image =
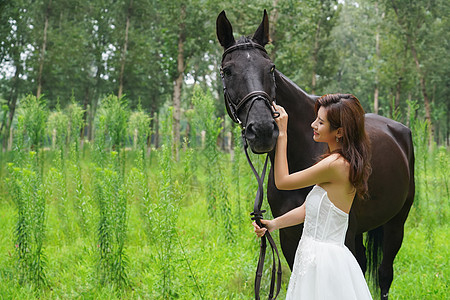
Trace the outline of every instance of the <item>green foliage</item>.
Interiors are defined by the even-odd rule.
[[[52,148],[58,147],[59,148],[63,147],[66,143],[67,137],[67,132],[68,116],[59,110],[49,114],[47,122],[47,135],[52,138]]]
[[[62,168],[57,159],[60,155],[57,149],[48,151],[43,177],[33,171],[37,166],[36,156],[32,154],[33,163],[24,162],[24,166],[11,165],[8,169],[8,187],[0,208],[0,252],[6,254],[0,256],[0,295],[6,298],[23,299],[31,298],[50,299],[56,298],[133,299],[145,298],[158,299],[170,298],[189,299],[250,299],[253,295],[254,273],[259,245],[252,231],[249,218],[256,185],[239,145],[240,132],[236,129],[236,154],[231,162],[228,154],[218,151],[217,161],[221,163],[221,185],[226,191],[232,214],[233,231],[233,243],[230,243],[222,221],[209,217],[207,199],[209,191],[210,174],[205,152],[198,152],[198,166],[193,161],[195,149],[188,149],[181,155],[179,163],[174,160],[170,137],[166,140],[170,144],[154,151],[156,160],[148,160],[145,167],[140,154],[127,156],[127,167],[122,175],[116,152],[108,154],[103,168],[91,162],[94,154],[89,148],[76,166],[70,159]],[[406,224],[404,241],[394,265],[395,276],[390,295],[395,298],[443,299],[447,293],[448,222],[450,207],[446,189],[449,185],[447,165],[450,158],[447,148],[434,147],[427,153],[427,172],[421,166],[416,171],[417,195]],[[34,224],[30,208],[21,216],[16,202],[26,200],[45,212],[42,227],[33,224],[36,231],[44,229],[45,234],[31,235],[30,241],[41,236],[41,269],[51,288],[35,288],[36,284],[19,284],[19,251],[16,247],[18,223]],[[71,234],[67,236],[59,208],[57,184],[65,184],[67,191],[65,213]],[[284,261],[283,266],[283,285],[280,297],[284,297],[290,273]],[[169,113],[164,119],[164,133],[171,134],[171,117]],[[423,155],[420,151],[429,147],[417,148],[419,138],[414,133],[418,165]],[[257,169],[261,168],[264,157],[253,155],[252,159]],[[84,202],[84,225],[78,224],[81,219],[79,201]],[[425,179],[429,186],[428,197],[424,194]],[[265,279],[269,276],[270,268],[266,268]],[[64,177],[55,172],[64,169]],[[78,174],[72,174],[75,166]],[[220,208],[215,211],[221,217]],[[44,204],[38,207],[37,200]],[[40,219],[35,211],[35,220]],[[51,188],[53,195],[46,191]],[[76,192],[81,186],[81,193]]]
[[[448,143],[448,59],[448,1],[418,2],[380,1],[376,11],[374,2],[367,1],[338,3],[334,1],[227,1],[133,1],[124,71],[124,89],[127,99],[111,95],[117,88],[129,1],[91,1],[51,2],[49,20],[48,43],[44,58],[42,89],[46,97],[22,96],[36,89],[36,81],[43,41],[44,15],[48,1],[18,1],[1,4],[0,52],[0,82],[2,138],[7,139],[7,115],[18,106],[12,122],[15,152],[0,154],[0,179],[7,178],[0,195],[0,286],[0,298],[123,299],[247,299],[252,298],[258,243],[252,232],[249,219],[256,183],[242,153],[239,128],[234,128],[235,146],[233,157],[219,150],[217,142],[224,129],[223,104],[214,98],[221,85],[216,73],[221,54],[215,35],[215,17],[225,8],[237,36],[253,34],[262,17],[262,7],[268,7],[273,44],[266,45],[279,70],[310,92],[313,87],[311,79],[315,71],[317,93],[350,92],[358,96],[367,111],[371,110],[376,78],[380,89],[380,113],[406,123],[412,128],[416,158],[416,198],[407,223],[404,242],[395,263],[395,277],[391,292],[393,298],[442,299],[448,295],[448,231],[449,200],[448,148],[436,146],[428,135],[429,126],[433,125],[439,145]],[[192,110],[189,91],[182,94],[182,109],[188,109],[191,141],[185,140],[179,162],[174,160],[172,110],[165,111],[172,94],[173,79],[177,74],[177,58],[180,41],[184,41],[184,77],[194,81]],[[146,156],[150,120],[147,111],[160,114],[162,146]],[[81,156],[79,147],[85,112],[88,124],[95,129],[93,148],[87,142]],[[425,75],[431,106],[432,125],[423,121],[424,109],[420,74]],[[420,60],[420,73],[408,48],[408,38],[412,38]],[[285,267],[283,279],[282,299],[290,273]],[[400,18],[407,26],[400,25],[391,5],[398,5]],[[251,158],[260,170],[264,157],[255,155]],[[54,149],[40,151],[51,140],[54,135]],[[375,47],[376,32],[380,40],[378,56]],[[205,132],[202,147],[195,139]],[[133,141],[134,151],[124,150]],[[186,9],[186,16],[180,16],[182,6]],[[4,161],[15,161],[6,168]]]
[[[205,93],[198,87],[194,92],[193,101],[197,118],[194,122],[197,124],[198,128],[202,128],[205,132],[205,142],[203,152],[206,159],[206,164],[210,167],[206,168],[208,177],[207,178],[208,196],[207,195],[208,210],[210,217],[215,218],[222,221],[227,238],[233,242],[233,233],[231,209],[227,191],[222,183],[224,179],[222,162],[220,160],[220,152],[217,145],[217,140],[219,135],[222,130],[222,119],[214,117],[214,105],[212,97],[209,93]],[[218,210],[220,214],[216,214]]]
[[[158,163],[160,174],[158,175],[156,197],[157,200],[155,209],[153,211],[156,224],[155,229],[158,254],[158,265],[160,273],[159,279],[157,283],[159,296],[158,297],[164,299],[169,299],[177,296],[179,287],[175,283],[175,270],[174,259],[178,254],[175,242],[177,231],[177,224],[179,213],[179,205],[182,195],[180,194],[179,183],[175,178],[174,173],[173,136],[172,110],[171,109],[162,123],[162,132],[165,137],[164,142],[158,155]]]
[[[120,172],[118,153],[114,151],[109,154],[109,162],[105,168],[96,167],[94,180],[95,192],[95,197],[99,211],[99,220],[97,230],[99,260],[98,263],[98,277],[101,285],[108,284],[121,288],[128,286],[128,278],[126,270],[127,264],[127,257],[125,253],[125,244],[127,232],[127,198],[126,194],[127,188],[123,183],[123,179]]]
[[[83,116],[85,112],[80,105],[76,102],[74,97],[72,95],[71,102],[65,109],[65,113],[68,119],[68,126],[67,130],[68,134],[68,141],[69,145],[73,148],[74,152],[72,153],[78,155],[79,153],[80,138],[82,130],[84,129],[84,123]]]
[[[17,220],[14,233],[15,254],[17,270],[15,277],[20,285],[30,285],[39,288],[47,285],[47,281],[45,269],[46,263],[46,257],[44,251],[46,207],[45,196],[42,180],[39,175],[37,164],[36,152],[30,152],[23,163],[23,167],[18,167],[11,163],[8,166],[9,176],[7,180],[12,198],[16,207],[17,213]]]
[[[128,122],[127,132],[128,136],[132,137],[133,141],[133,148],[145,149],[147,145],[147,140],[151,133],[150,126],[151,118],[143,111],[141,107],[139,107],[138,111],[131,113]]]
[[[22,99],[17,118],[18,122],[17,129],[18,133],[16,137],[17,141],[15,143],[17,149],[21,151],[29,149],[33,150],[37,150],[42,146],[43,142],[48,111],[47,110],[46,103],[43,97],[37,98],[33,95],[29,95]]]
[[[110,95],[103,99],[97,114],[97,119],[96,121],[97,125],[96,138],[99,142],[99,146],[101,145],[113,150],[120,147],[124,144],[125,140],[128,117],[128,111],[127,102],[124,97],[120,98],[114,95]]]

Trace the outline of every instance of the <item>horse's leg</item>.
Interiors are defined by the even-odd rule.
[[[285,228],[280,230],[280,242],[283,254],[292,272],[296,252],[302,232],[302,226],[298,225],[291,227]]]
[[[388,300],[389,290],[393,280],[393,262],[402,244],[404,233],[404,225],[412,203],[412,199],[407,199],[406,203],[397,215],[383,226],[383,256],[381,264],[378,270],[380,291],[382,300]]]
[[[355,256],[362,270],[363,274],[365,274],[367,269],[367,264],[366,249],[363,242],[363,234],[356,234],[355,239],[356,254]]]
[[[366,250],[363,243],[363,237],[362,233],[358,234],[355,233],[357,226],[357,222],[355,214],[350,214],[349,219],[349,224],[348,229],[346,235],[345,245],[353,254],[358,262],[364,274],[366,273],[367,266]]]

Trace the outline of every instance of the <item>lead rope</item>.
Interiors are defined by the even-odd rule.
[[[277,298],[281,288],[281,279],[282,273],[280,256],[276,245],[272,237],[268,231],[266,231],[265,235],[261,237],[260,252],[255,278],[255,283],[254,288],[256,300],[260,300],[260,289],[265,257],[268,240],[272,250],[272,255],[273,259],[271,279],[269,294],[269,300],[273,300]],[[266,157],[261,177],[258,173],[252,163],[248,153],[248,145],[244,136],[244,130],[242,134],[245,154],[258,183],[258,188],[255,199],[254,206],[254,210],[251,214],[253,220],[261,227],[264,227],[260,220],[263,219],[263,214],[267,211],[261,209],[264,193],[263,185],[268,162],[268,154]],[[274,297],[275,283],[276,279],[276,292]],[[275,253],[278,261],[278,265],[277,267]]]
[[[281,279],[282,273],[280,256],[276,245],[268,230],[261,239],[260,252],[255,279],[255,299],[260,300],[260,296],[259,294],[266,250],[268,240],[272,250],[272,255],[273,259],[271,280],[268,300],[273,300],[277,298],[281,288]],[[232,120],[243,128],[242,135],[245,153],[249,164],[258,182],[258,188],[254,205],[254,210],[251,214],[253,219],[261,228],[263,226],[260,220],[263,219],[263,215],[266,211],[265,210],[261,211],[261,207],[264,193],[263,190],[263,186],[268,160],[268,154],[266,157],[262,174],[260,177],[253,165],[248,154],[248,145],[245,136],[245,129],[237,114],[236,108],[235,106],[229,97],[226,86],[223,72],[221,67],[220,74],[222,79],[225,103],[228,114]],[[257,48],[267,53],[264,47],[254,43],[246,43],[245,45],[240,44],[232,46],[224,51],[222,58],[222,65],[226,54],[238,49],[243,49],[248,47]],[[272,73],[274,84],[272,88],[272,100],[275,104],[275,93],[276,87],[275,72]],[[279,116],[279,112],[273,111],[273,117],[276,118]],[[275,258],[276,253],[278,260],[278,269]],[[274,297],[275,281],[276,279],[276,293]]]

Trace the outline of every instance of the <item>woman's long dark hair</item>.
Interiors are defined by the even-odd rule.
[[[349,180],[356,189],[357,195],[361,198],[365,198],[368,191],[368,179],[371,173],[370,155],[371,156],[369,139],[365,131],[365,120],[364,111],[359,101],[354,95],[348,94],[329,94],[323,96],[316,101],[315,106],[315,113],[317,114],[320,107],[324,107],[327,114],[327,119],[330,123],[331,130],[335,130],[341,127],[343,131],[343,136],[339,141],[342,147],[332,152],[329,150],[321,157],[322,159],[334,153],[338,153],[344,157],[350,164]]]

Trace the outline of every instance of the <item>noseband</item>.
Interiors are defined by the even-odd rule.
[[[272,73],[273,77],[272,98],[265,91],[255,91],[251,92],[234,104],[227,90],[224,77],[223,69],[221,67],[220,72],[223,84],[225,104],[228,114],[233,121],[242,127],[242,135],[245,153],[249,164],[258,182],[258,188],[255,199],[253,212],[251,213],[252,219],[261,227],[265,227],[261,222],[263,215],[266,211],[261,209],[262,203],[264,196],[264,179],[268,162],[268,154],[266,157],[261,177],[257,172],[250,159],[248,152],[248,144],[245,135],[245,127],[248,119],[248,115],[252,107],[256,100],[260,100],[264,101],[271,111],[274,118],[279,116],[279,112],[274,112],[269,99],[275,102],[275,76],[273,71]],[[281,289],[281,278],[282,274],[281,267],[281,261],[277,247],[270,233],[266,231],[265,235],[261,237],[260,251],[254,285],[255,299],[260,300],[260,289],[267,244],[267,240],[272,248],[272,272],[268,300],[276,299]],[[222,64],[226,55],[236,50],[254,48],[261,50],[265,53],[267,53],[264,47],[255,43],[249,42],[247,43],[234,45],[225,50],[222,57]],[[245,123],[244,125],[238,117],[239,110],[249,101],[252,101],[246,115]],[[276,292],[275,290],[276,283]]]
[[[271,106],[270,99],[276,104],[275,93],[276,86],[275,83],[275,76],[274,72],[272,73],[273,77],[272,96],[269,96],[266,92],[262,91],[253,91],[249,93],[244,97],[242,99],[238,99],[237,104],[232,100],[225,83],[224,73],[222,67],[220,69],[220,73],[223,85],[224,97],[226,109],[228,114],[233,121],[241,126],[245,131],[245,126],[238,116],[240,110],[248,101],[252,101],[251,106],[257,100],[262,100],[268,107],[272,111],[273,111]],[[225,50],[222,56],[222,64],[227,54],[228,54],[236,50],[254,49],[258,49],[262,51],[267,54],[266,49],[262,46],[256,43],[250,42],[246,42],[248,43],[237,44],[230,47]],[[274,118],[279,116],[279,112],[272,112]],[[250,107],[247,113],[245,122],[247,122]]]

